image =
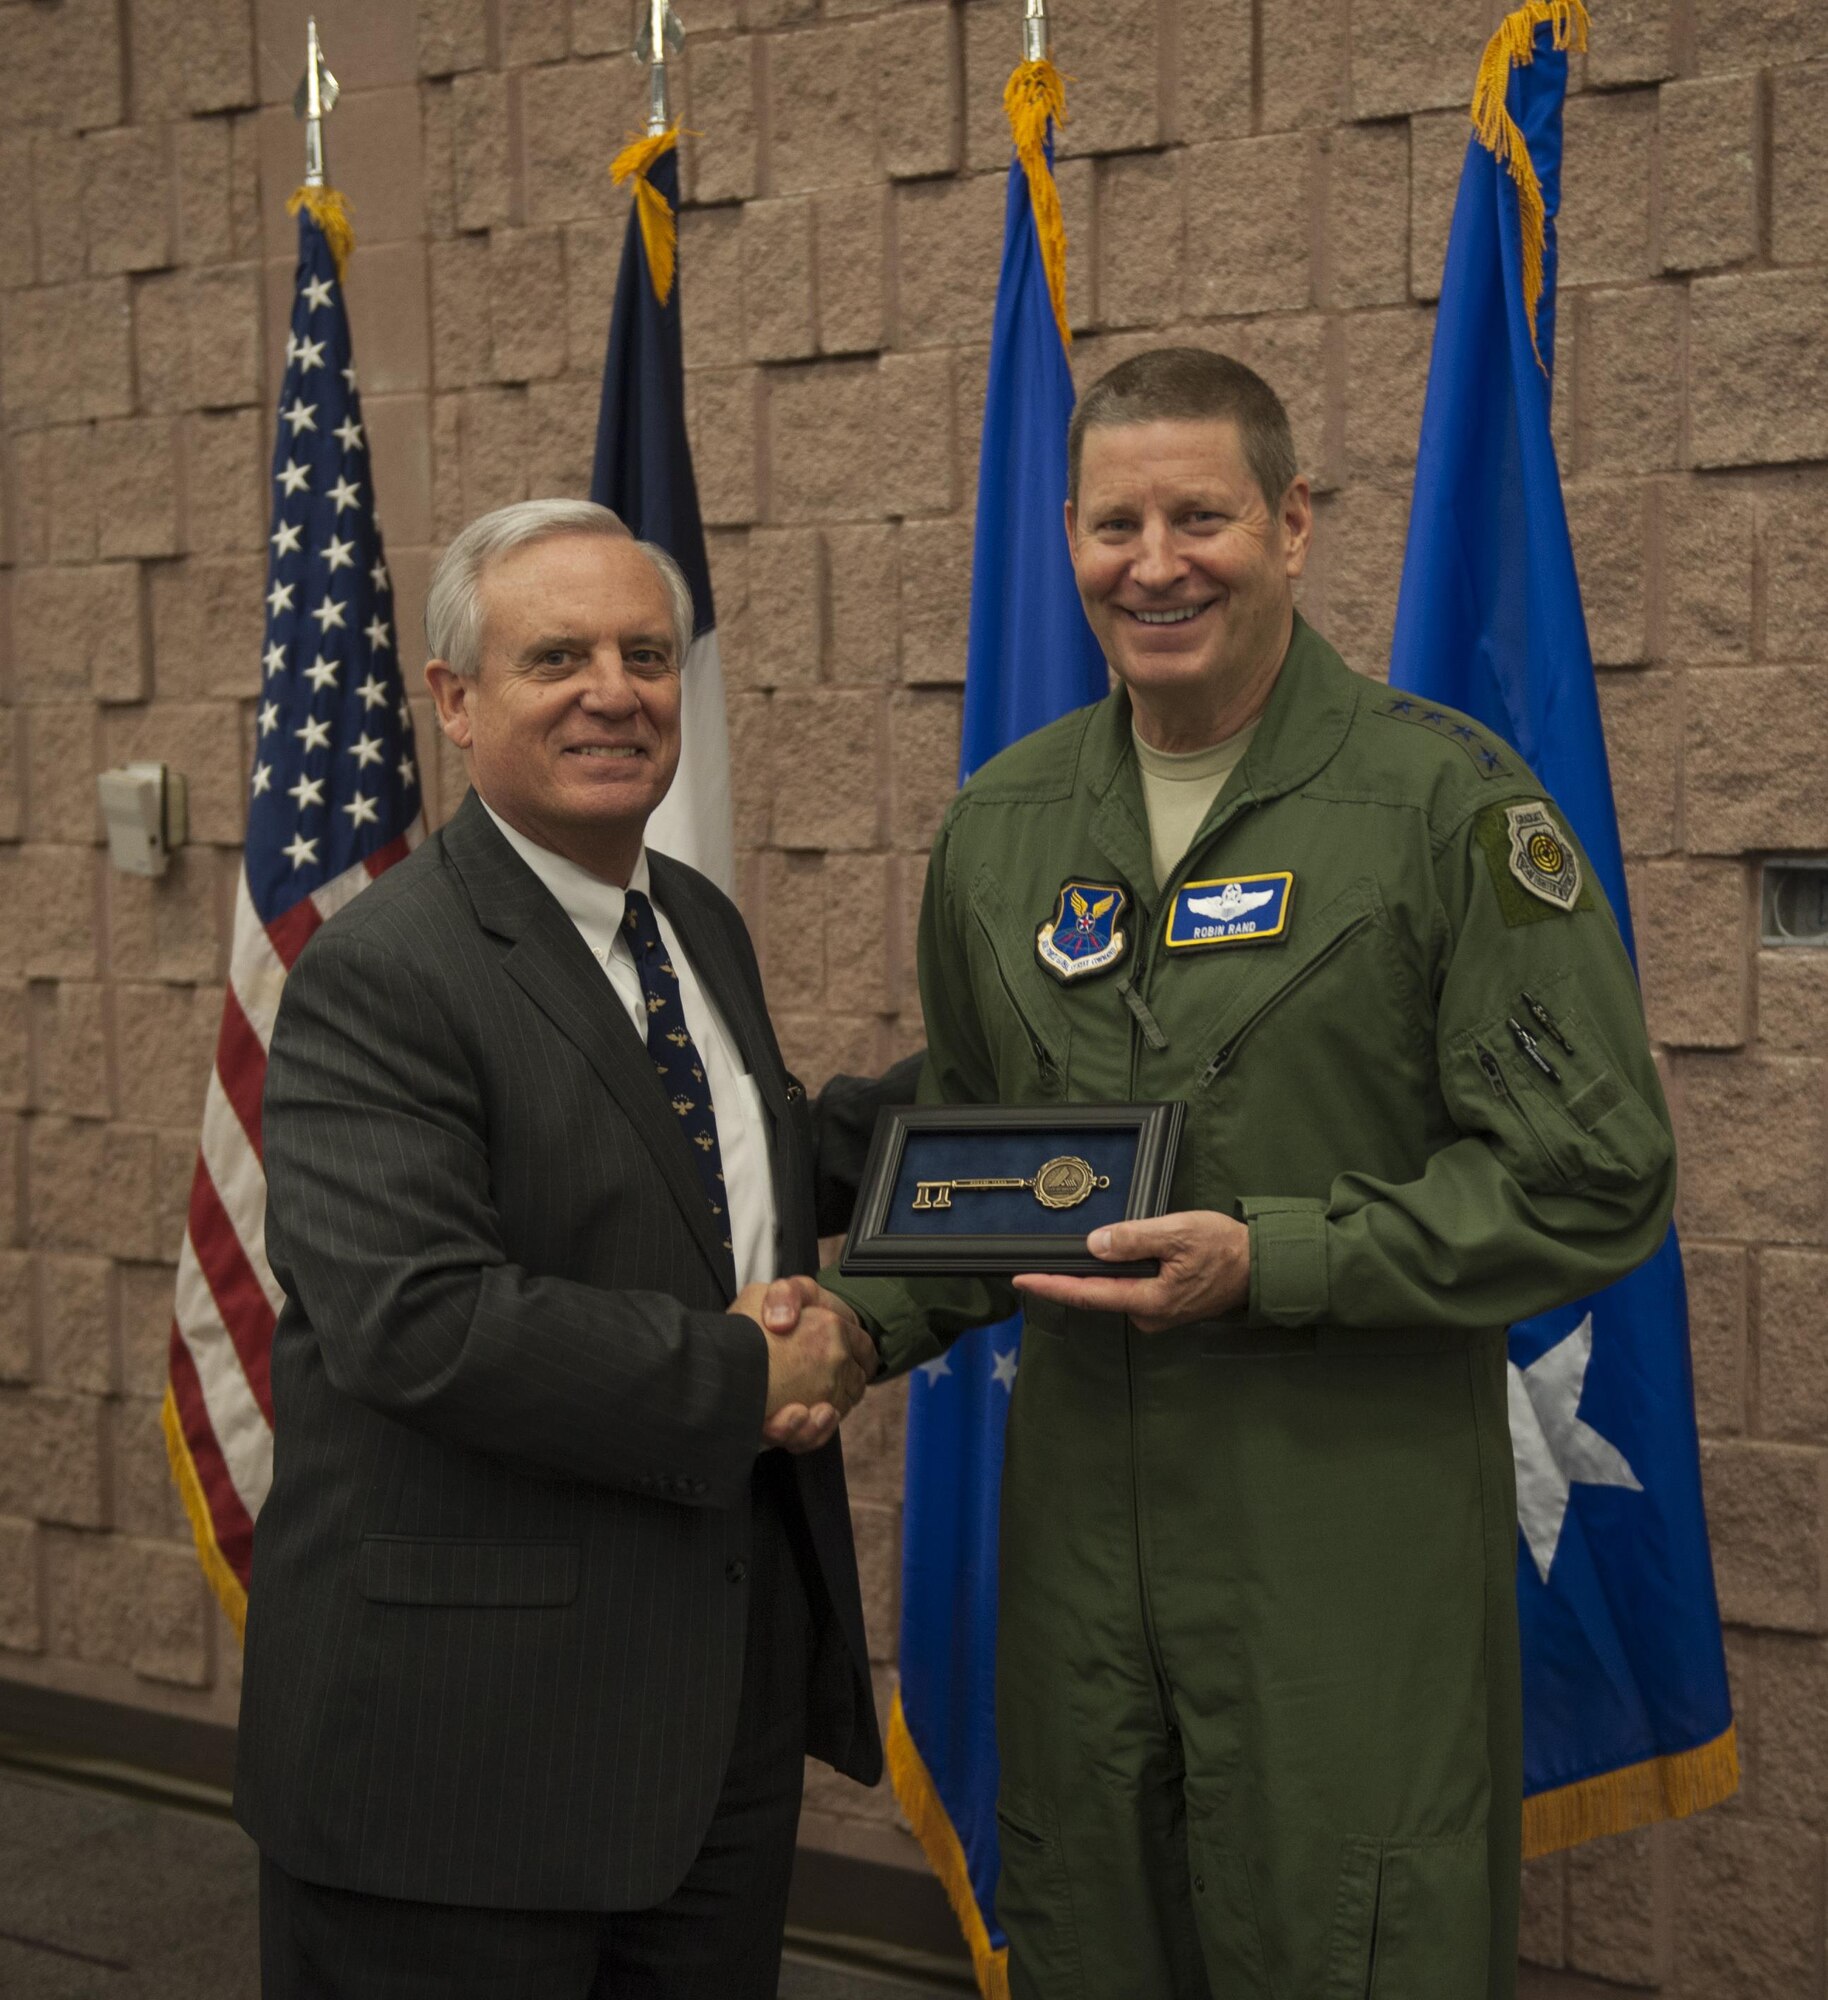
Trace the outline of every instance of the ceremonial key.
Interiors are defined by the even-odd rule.
[[[1110,1177],[1096,1174],[1089,1163],[1076,1156],[1062,1156],[1046,1162],[1033,1177],[963,1177],[918,1181],[911,1205],[914,1210],[949,1210],[954,1191],[1031,1190],[1038,1203],[1050,1209],[1064,1209],[1079,1205],[1094,1191],[1110,1188]]]

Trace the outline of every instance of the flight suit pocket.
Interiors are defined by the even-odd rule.
[[[1457,2000],[1486,1991],[1490,1976],[1491,1918],[1487,1837],[1481,1832],[1452,1838],[1411,1841],[1351,1839],[1342,1858],[1324,2000]]]
[[[998,1919],[1008,1938],[1012,2000],[1084,2000],[1084,1973],[1067,1872],[1055,1814],[1036,1799],[1004,1783],[999,1793],[997,1811],[1001,1867],[995,1904]]]
[[[1595,1027],[1575,1006],[1571,980],[1565,974],[1540,983],[1542,1007],[1552,1027],[1530,1014],[1521,1003],[1485,1020],[1459,1041],[1466,1081],[1524,1184],[1576,1193],[1633,1188],[1660,1171],[1668,1162],[1672,1144],[1667,1130],[1628,1079],[1617,1070]]]
[[[1263,967],[1244,983],[1196,1053],[1191,1067],[1202,1090],[1211,1086],[1230,1067],[1243,1044],[1295,993],[1312,981],[1359,936],[1377,923],[1383,908],[1374,879],[1356,881],[1322,909],[1281,956],[1265,953]]]
[[[1267,1974],[1259,1911],[1246,1855],[1225,1845],[1197,1826],[1190,1826],[1188,1839],[1194,1914],[1201,1941],[1201,1951],[1216,1991],[1236,2000],[1274,2000]]]
[[[1058,1101],[1065,1096],[1070,1056],[1071,1030],[1065,1014],[1035,960],[1033,934],[1024,932],[991,868],[980,869],[971,886],[970,904],[975,932],[972,945],[972,976],[980,995],[980,1015],[993,1042],[998,1078],[1005,1101]]]

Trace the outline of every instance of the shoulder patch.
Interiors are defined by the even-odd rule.
[[[1575,846],[1556,814],[1540,799],[1491,806],[1478,814],[1473,829],[1486,858],[1504,921],[1511,927],[1548,920],[1555,915],[1594,907],[1592,892]]]
[[[1457,713],[1396,690],[1390,690],[1372,700],[1372,712],[1388,719],[1415,724],[1450,742],[1457,743],[1483,778],[1513,775],[1518,766],[1487,733]]]

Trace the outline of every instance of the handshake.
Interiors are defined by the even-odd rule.
[[[841,1419],[862,1400],[868,1382],[881,1365],[873,1342],[850,1308],[807,1275],[745,1286],[728,1310],[754,1319],[767,1337],[768,1363],[767,1395],[761,1443],[801,1453],[819,1449],[835,1435]]]

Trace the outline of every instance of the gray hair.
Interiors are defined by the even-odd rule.
[[[518,549],[543,540],[572,535],[632,538],[626,525],[611,509],[589,501],[551,498],[527,500],[499,508],[468,524],[448,545],[432,570],[423,618],[430,657],[447,661],[461,678],[474,678],[481,666],[482,626],[481,585],[488,568]],[[696,629],[692,589],[674,559],[655,543],[635,542],[654,565],[670,602],[678,661],[682,666]]]

